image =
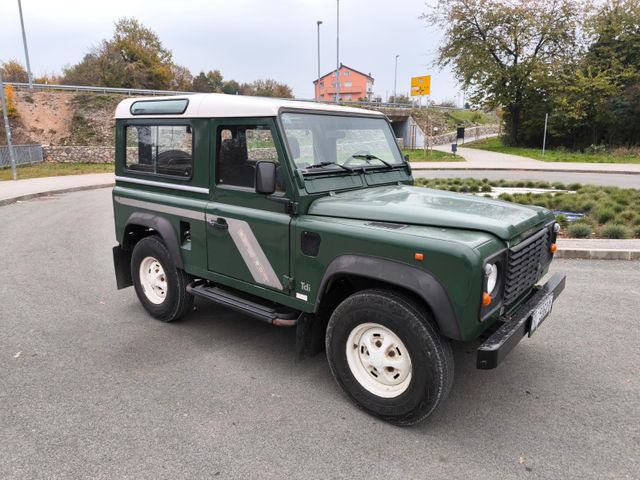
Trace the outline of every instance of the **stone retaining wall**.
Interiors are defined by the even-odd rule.
[[[43,156],[45,162],[54,163],[113,163],[115,158],[115,148],[103,146],[45,146],[43,148]]]

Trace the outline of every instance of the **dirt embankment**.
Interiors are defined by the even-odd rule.
[[[15,104],[17,115],[10,119],[14,144],[38,144],[58,146],[75,145],[98,146],[113,146],[114,138],[114,122],[113,117],[116,105],[127,96],[119,95],[79,92],[49,91],[30,91],[25,89],[15,91]]]

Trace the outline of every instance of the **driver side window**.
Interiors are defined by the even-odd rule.
[[[276,192],[284,192],[284,185],[282,178],[282,170],[279,164],[278,154],[271,130],[268,126],[260,125],[224,125],[217,128],[217,140],[216,169],[217,184],[251,189],[255,189],[255,178],[256,162],[261,161],[269,161],[277,164],[277,174],[279,178],[276,187]]]

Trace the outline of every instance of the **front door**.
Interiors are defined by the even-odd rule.
[[[207,210],[207,236],[208,268],[210,272],[229,278],[229,285],[251,291],[252,285],[286,293],[287,278],[290,274],[289,253],[289,230],[291,218],[285,207],[286,201],[292,190],[287,178],[282,147],[277,140],[273,118],[259,119],[233,119],[213,121],[211,131],[214,138],[212,144],[214,194]],[[277,188],[273,195],[255,193],[255,170],[257,161],[271,161],[277,164]]]

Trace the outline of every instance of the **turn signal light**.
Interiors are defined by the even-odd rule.
[[[491,295],[485,292],[482,296],[482,306],[485,307],[490,305],[492,301],[492,299]]]
[[[557,245],[554,243],[555,244],[551,244],[549,249],[552,254],[556,253],[557,249]]]

